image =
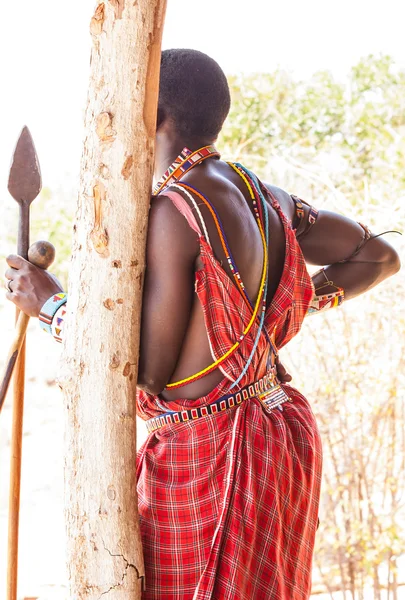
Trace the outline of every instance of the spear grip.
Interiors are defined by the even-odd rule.
[[[16,325],[14,338],[7,357],[3,374],[0,385],[0,413],[3,406],[8,389],[17,359],[24,341],[30,317],[24,313],[20,312]],[[53,245],[45,241],[38,241],[29,248],[27,255],[31,263],[40,268],[47,269],[53,261],[55,256],[55,249]]]

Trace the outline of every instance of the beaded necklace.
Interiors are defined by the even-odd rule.
[[[186,147],[182,151],[172,164],[169,167],[154,187],[153,191],[153,195],[159,194],[169,183],[175,183],[184,175],[194,167],[199,164],[204,160],[211,157],[216,157],[220,158],[220,154],[217,150],[214,145],[210,145],[201,148],[193,152]]]

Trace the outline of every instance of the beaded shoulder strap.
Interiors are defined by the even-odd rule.
[[[182,380],[168,384],[166,389],[174,389],[193,382],[203,377],[219,367],[222,363],[234,353],[251,330],[260,312],[261,316],[259,326],[259,330],[255,340],[254,348],[248,364],[252,358],[264,323],[264,314],[266,303],[268,276],[268,244],[262,227],[259,227],[262,235],[264,255],[263,268],[259,291],[255,305],[253,308],[251,318],[239,338],[228,351],[218,358],[210,365],[197,373]],[[175,186],[185,190],[190,190],[200,198],[209,209],[213,217],[226,255],[231,261],[231,256],[223,230],[222,225],[214,208],[205,196],[193,187],[187,184],[182,183]],[[233,276],[240,290],[242,290],[242,282],[234,266]],[[236,383],[240,380],[242,374]]]
[[[184,216],[188,223],[191,229],[193,229],[198,235],[200,237],[203,235],[200,227],[190,207],[182,195],[177,192],[171,191],[165,191],[163,195],[171,200],[173,204],[180,213]],[[202,220],[202,226],[204,231],[204,235],[207,237],[207,233],[205,224]],[[198,215],[200,212],[197,205],[195,206]],[[170,187],[178,187],[174,185]],[[195,200],[191,198],[193,201]]]
[[[228,163],[242,179],[247,187],[250,195],[265,249],[266,254],[268,257],[269,232],[268,209],[264,192],[270,197],[271,204],[276,210],[280,209],[278,203],[273,197],[271,193],[261,184],[256,175],[239,163]],[[267,274],[259,325],[253,347],[242,371],[232,385],[230,389],[236,387],[246,373],[256,351],[262,331],[263,331],[275,356],[277,356],[277,349],[272,339],[264,325],[266,313],[266,305],[268,285],[268,271]],[[271,358],[269,353],[267,368],[270,367]]]
[[[195,187],[181,182],[177,187],[182,188],[192,199],[192,195],[188,191],[192,191],[207,207],[212,217],[218,233],[225,256],[237,286],[251,307],[253,307],[251,302],[247,294],[245,286],[238,270],[229,245],[224,229],[223,225],[218,213],[213,205],[206,196]],[[202,220],[202,216],[200,212],[201,218]]]

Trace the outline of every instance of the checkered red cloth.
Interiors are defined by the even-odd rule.
[[[146,589],[142,600],[304,600],[310,596],[312,555],[317,524],[322,461],[320,440],[314,416],[308,402],[298,391],[285,384],[285,389],[293,402],[284,404],[283,409],[267,414],[258,399],[249,399],[236,408],[192,422],[169,425],[149,435],[138,456],[138,482],[139,508],[146,572]],[[201,237],[201,258],[205,269],[196,273],[196,291],[204,311],[206,326],[214,354],[218,357],[231,347],[249,321],[251,310],[234,284],[216,260],[208,243]],[[266,328],[270,335],[276,330],[276,345],[281,348],[299,331],[313,294],[312,284],[293,230],[273,198],[273,204],[284,225],[286,240],[285,267],[278,289],[266,315]],[[166,409],[179,410],[207,404],[228,393],[232,382],[240,374],[250,353],[257,331],[256,325],[240,348],[222,364],[224,379],[210,394],[197,400],[179,400],[169,403],[140,391],[137,398],[139,414],[145,419],[164,413]],[[267,337],[262,333],[256,353],[240,388],[264,375],[269,349]]]

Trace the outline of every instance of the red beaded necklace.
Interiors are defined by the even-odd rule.
[[[181,179],[181,177],[194,167],[199,164],[205,159],[213,157],[220,157],[220,154],[217,150],[214,145],[208,145],[194,152],[185,147],[179,155],[166,171],[154,187],[153,191],[153,195],[157,195],[166,187],[171,183],[174,183]]]

